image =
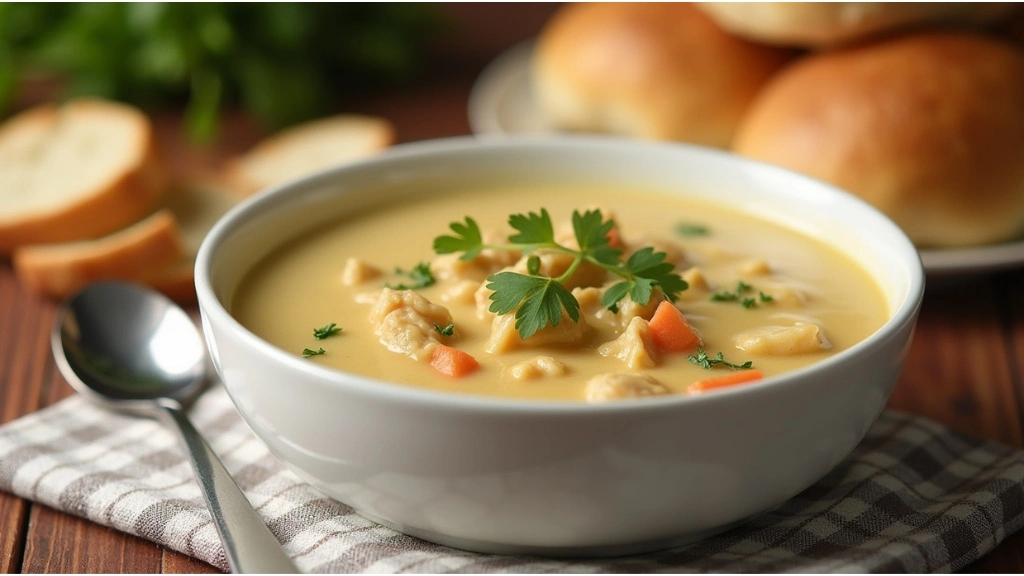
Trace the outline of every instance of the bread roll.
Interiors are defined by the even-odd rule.
[[[948,247],[987,244],[1011,239],[1024,233],[1024,55],[1011,46],[994,39],[964,33],[937,32],[898,37],[883,42],[808,56],[785,70],[768,85],[751,107],[738,132],[733,149],[740,154],[783,166],[832,183],[858,195],[888,214],[919,246]]]
[[[703,2],[697,6],[724,29],[739,36],[759,42],[779,45],[818,48],[862,40],[891,32],[928,25],[946,25],[977,26],[989,23],[1009,13],[1014,3],[951,2],[947,3],[915,2]]]
[[[792,57],[790,51],[753,44],[725,33],[691,4],[600,3],[596,4],[567,4],[552,17],[538,38],[531,66],[531,82],[538,109],[547,124],[559,129],[613,133],[650,139],[683,141],[721,147],[728,146],[741,115],[766,80]]]
[[[365,158],[377,153],[393,144],[396,134],[391,123],[385,119],[372,116],[344,114],[299,124],[265,139],[243,155],[233,160],[227,168],[227,179],[240,193],[249,194],[333,166]]]
[[[130,106],[108,101],[80,100],[58,106],[44,105],[25,111],[0,126],[0,255],[7,254],[19,245],[73,241],[101,236],[128,226],[153,211],[165,190],[165,173],[157,153],[151,123],[141,112]]]

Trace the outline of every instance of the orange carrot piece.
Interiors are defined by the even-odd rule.
[[[609,241],[609,246],[615,248],[622,248],[623,244],[617,227],[612,227],[606,235]]]
[[[701,344],[700,337],[686,320],[683,314],[675,305],[668,301],[662,301],[657,308],[649,323],[649,331],[652,342],[656,349],[666,352],[681,352],[689,350]]]
[[[478,362],[472,355],[453,347],[439,343],[434,349],[431,355],[430,362],[431,366],[443,374],[449,376],[458,378],[465,376],[475,371],[479,366]]]
[[[687,390],[689,394],[698,393],[713,389],[722,388],[755,381],[762,379],[764,375],[759,369],[745,369],[735,371],[722,376],[715,377],[694,381]]]

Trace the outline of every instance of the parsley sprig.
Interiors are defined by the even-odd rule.
[[[316,339],[321,340],[336,335],[342,331],[343,328],[337,327],[336,323],[331,323],[320,328],[313,328],[313,334]]]
[[[696,355],[691,354],[687,356],[688,360],[693,363],[706,369],[712,369],[717,365],[719,365],[734,369],[751,369],[753,365],[752,361],[747,361],[742,364],[737,364],[726,361],[722,352],[720,351],[713,358],[708,356],[704,348],[701,347],[696,350]]]
[[[580,304],[564,284],[585,261],[618,275],[622,279],[608,288],[602,297],[601,304],[614,312],[619,302],[628,295],[635,303],[646,305],[657,287],[673,302],[688,285],[674,270],[674,265],[666,260],[666,254],[648,246],[634,252],[626,261],[622,261],[622,251],[610,245],[609,234],[615,225],[613,219],[605,220],[599,210],[573,211],[572,226],[579,250],[556,242],[553,223],[547,210],[542,208],[539,213],[512,214],[507,222],[517,232],[508,238],[508,244],[485,244],[477,221],[467,216],[464,221],[450,223],[453,234],[434,238],[433,249],[439,254],[462,253],[461,260],[471,260],[484,249],[515,250],[527,254],[543,249],[572,255],[574,259],[565,271],[555,278],[539,275],[540,261],[536,254],[530,254],[527,263],[528,274],[507,271],[494,274],[488,278],[487,289],[492,289],[490,311],[499,315],[515,311],[515,327],[524,340],[546,326],[558,326],[564,313],[574,322],[579,322]]]

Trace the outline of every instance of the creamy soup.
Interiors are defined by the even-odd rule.
[[[275,251],[251,270],[232,299],[231,313],[248,329],[273,344],[308,361],[386,381],[450,392],[531,399],[555,399],[597,402],[658,394],[699,394],[724,385],[755,386],[765,378],[812,364],[864,340],[884,323],[889,313],[880,290],[863,270],[841,252],[801,233],[716,205],[642,191],[531,188],[482,193],[470,190],[414,198],[360,213],[315,230]],[[601,303],[606,291],[624,278],[597,265],[584,262],[561,284],[579,305],[578,322],[562,307],[557,327],[548,323],[527,337],[515,327],[516,308],[504,315],[491,310],[498,297],[515,298],[507,283],[488,282],[504,272],[539,281],[562,274],[574,258],[572,253],[542,249],[523,254],[509,238],[517,232],[508,222],[511,214],[548,213],[559,245],[578,250],[571,217],[595,209],[615,225],[603,236],[626,257],[646,246],[661,254],[688,287],[669,299],[656,285],[645,304],[627,296],[610,308]],[[503,248],[483,250],[467,261],[460,252],[437,255],[432,244],[438,236],[459,236],[448,224],[465,223],[468,216],[478,225],[484,242]]]

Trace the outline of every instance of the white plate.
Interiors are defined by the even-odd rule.
[[[515,46],[502,54],[484,69],[471,90],[468,106],[468,116],[471,129],[476,135],[500,135],[550,133],[557,131],[544,123],[532,99],[529,72],[529,63],[534,42],[528,41]],[[921,249],[920,253],[925,270],[931,277],[977,274],[1024,266],[1024,239],[1001,244],[955,249]]]

